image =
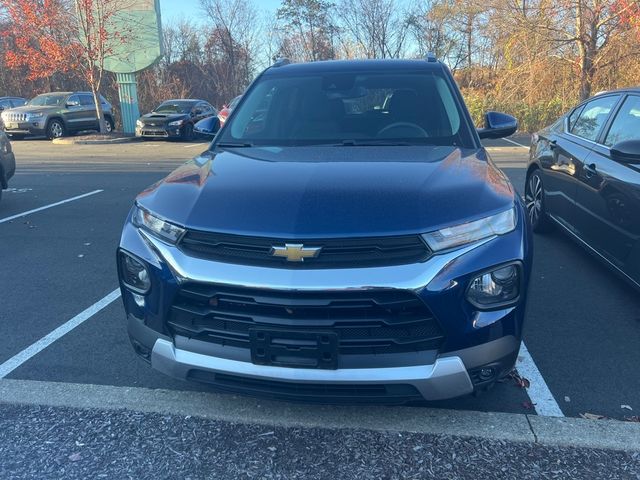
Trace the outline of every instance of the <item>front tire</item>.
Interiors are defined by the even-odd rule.
[[[528,177],[525,187],[525,203],[527,211],[527,218],[534,232],[539,233],[545,233],[550,231],[553,226],[546,210],[545,195],[542,177],[540,170],[534,170]]]
[[[47,138],[51,140],[65,136],[65,130],[64,125],[61,120],[55,119],[49,122],[47,126]]]

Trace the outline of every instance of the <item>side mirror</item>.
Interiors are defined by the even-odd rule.
[[[220,127],[220,122],[217,116],[212,116],[199,121],[195,124],[194,129],[195,133],[202,136],[213,137],[216,135]]]
[[[490,111],[485,114],[485,127],[477,130],[478,133],[481,139],[487,138],[488,139],[497,139],[509,136],[516,132],[518,125],[517,119],[514,117],[505,113]]]
[[[623,163],[640,163],[640,140],[627,140],[615,144],[610,150],[611,156],[613,160]]]
[[[79,101],[75,101],[71,100],[73,101],[68,101],[66,102],[66,106],[67,108],[79,106],[80,104],[80,102]]]

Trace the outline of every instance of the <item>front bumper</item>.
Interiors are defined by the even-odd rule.
[[[136,126],[136,136],[146,138],[177,138],[182,135],[181,126],[174,127],[164,126],[146,126],[141,127]]]
[[[156,369],[176,378],[207,382],[231,391],[293,399],[301,398],[290,391],[308,388],[307,392],[330,391],[324,400],[331,403],[334,390],[378,386],[388,388],[409,386],[421,400],[439,400],[467,394],[504,375],[513,367],[519,350],[526,299],[526,287],[531,265],[531,237],[523,225],[523,212],[519,209],[519,229],[509,234],[484,240],[457,250],[435,255],[424,263],[372,268],[296,270],[225,264],[188,256],[175,246],[168,245],[126,223],[120,247],[147,263],[151,272],[152,286],[143,306],[136,306],[131,292],[122,284],[123,299],[129,318],[129,334],[136,351]],[[253,364],[249,353],[238,348],[219,345],[171,334],[166,324],[174,297],[183,284],[195,283],[290,292],[362,291],[399,290],[412,292],[424,301],[445,330],[445,343],[436,350],[427,350],[406,354],[372,354],[359,359],[342,357],[336,370],[262,365]],[[521,262],[524,278],[520,301],[511,307],[492,311],[476,311],[465,299],[466,288],[471,278],[489,267],[513,261]],[[488,368],[494,372],[488,381],[478,373]]]
[[[4,131],[9,135],[13,134],[20,135],[35,135],[37,136],[44,135],[46,131],[46,120],[37,120],[39,121],[25,122],[6,122],[4,125]]]

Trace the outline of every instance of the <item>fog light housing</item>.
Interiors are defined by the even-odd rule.
[[[138,294],[144,294],[148,292],[151,285],[149,272],[143,262],[129,254],[121,251],[119,253],[119,263],[121,279],[127,288]]]
[[[471,304],[480,309],[487,309],[500,308],[511,305],[517,302],[520,294],[521,276],[519,264],[510,264],[508,265],[499,267],[484,273],[472,279],[467,290],[467,299]]]

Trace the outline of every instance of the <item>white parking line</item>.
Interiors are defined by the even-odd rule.
[[[511,143],[522,148],[529,150],[529,147],[521,144],[512,140],[508,138],[503,138],[501,139],[507,142]]]
[[[64,200],[41,207],[24,212],[8,217],[0,219],[0,223],[4,223],[27,215],[41,211],[57,206],[77,200],[99,193],[103,192],[103,190],[96,190],[80,195]]]
[[[86,309],[57,328],[44,337],[23,350],[0,365],[0,378],[4,378],[14,370],[57,340],[87,320],[110,304],[115,300],[120,297],[120,290],[116,289],[105,297]]]
[[[534,406],[536,413],[541,416],[560,417],[564,417],[563,413],[543,378],[528,350],[524,342],[522,342],[516,365],[519,375],[529,380],[530,385],[527,391],[529,397]]]
[[[196,144],[193,144],[182,147],[184,148],[191,148],[201,146],[208,145],[205,143],[200,143]]]

